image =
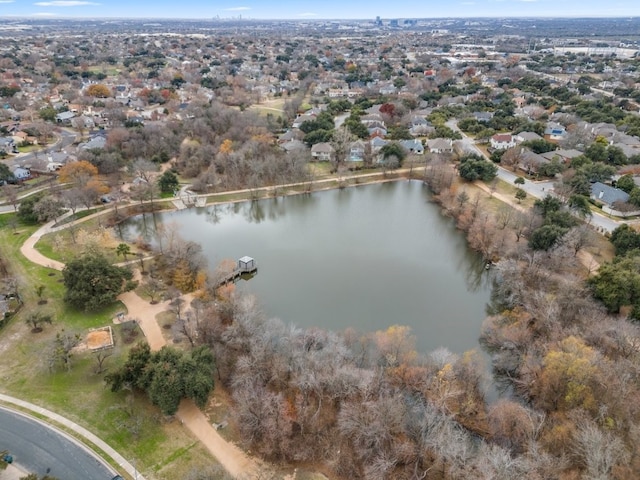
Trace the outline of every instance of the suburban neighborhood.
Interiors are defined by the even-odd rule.
[[[640,289],[640,21],[636,18],[474,18],[326,20],[258,20],[238,17],[197,20],[96,20],[3,17],[0,33],[0,359],[11,374],[0,385],[0,409],[37,412],[93,448],[98,472],[117,478],[427,479],[486,478],[628,479],[640,475],[636,444],[639,436]],[[491,289],[474,351],[453,353],[445,347],[422,353],[399,311],[383,330],[361,331],[346,317],[343,331],[299,327],[290,319],[270,319],[240,286],[275,265],[245,252],[214,263],[176,215],[188,211],[221,230],[226,217],[248,205],[251,228],[283,216],[281,197],[316,198],[316,191],[354,192],[363,185],[392,183],[423,188],[425,197],[463,238],[480,265],[467,290]],[[74,465],[45,466],[0,442],[0,478],[48,480],[75,478]],[[345,260],[371,255],[370,264],[386,265],[375,248],[336,239],[341,225],[316,241],[340,243]],[[398,230],[392,258],[400,257],[415,239]],[[373,302],[328,288],[326,302]],[[313,275],[315,245],[306,243],[305,274]],[[395,218],[381,210],[374,223],[392,232]],[[395,296],[392,276],[377,297]],[[287,258],[279,268],[297,272],[302,266]],[[395,259],[377,273],[381,278],[392,274]],[[288,250],[281,236],[274,250]]]

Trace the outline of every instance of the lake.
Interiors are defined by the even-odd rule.
[[[410,326],[416,336],[419,350],[427,352],[443,346],[458,354],[477,347],[480,329],[490,297],[491,282],[481,257],[469,249],[461,232],[457,231],[451,219],[442,216],[438,205],[431,202],[429,190],[420,181],[396,181],[314,193],[156,214],[156,222],[172,222],[178,224],[181,237],[201,244],[212,270],[224,259],[237,259],[246,255],[255,258],[258,265],[258,275],[237,284],[239,289],[256,295],[265,313],[300,326],[339,330],[352,327],[361,332],[379,330],[395,324]],[[150,215],[130,218],[122,227],[123,238],[131,240],[142,234],[153,243],[153,221]]]

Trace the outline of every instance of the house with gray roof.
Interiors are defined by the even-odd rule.
[[[376,136],[377,137],[373,137],[370,141],[370,144],[372,153],[376,153],[380,151],[381,148],[388,144],[388,141]]]
[[[314,160],[321,161],[327,161],[331,160],[331,157],[334,151],[334,150],[330,143],[324,142],[319,143],[315,144],[311,147],[311,155]]]
[[[537,173],[542,165],[550,162],[541,155],[534,152],[530,150],[522,148],[519,156],[518,167],[529,174]]]
[[[558,158],[561,161],[565,163],[569,162],[573,159],[582,155],[584,153],[574,149],[558,149],[558,150],[547,152],[540,154],[541,156],[550,161],[554,158]]]
[[[427,147],[430,153],[442,154],[443,153],[453,153],[453,147],[451,139],[443,138],[437,138],[435,139],[429,139],[427,142]]]
[[[473,112],[473,116],[477,122],[483,123],[487,123],[491,121],[495,113],[491,112]]]
[[[421,141],[416,139],[411,140],[404,140],[400,142],[403,147],[411,153],[415,154],[420,155],[424,154],[424,147]]]
[[[106,137],[101,135],[97,135],[92,138],[88,141],[79,145],[79,148],[83,150],[101,149],[105,148],[106,144]]]
[[[56,116],[56,121],[59,123],[68,124],[76,115],[76,113],[70,111],[66,111],[64,112],[58,113]]]
[[[545,139],[555,141],[561,140],[565,137],[567,133],[565,127],[558,123],[554,122],[548,122],[548,123],[545,129],[544,134]]]
[[[518,144],[526,141],[539,140],[543,139],[541,136],[534,132],[527,131],[523,131],[515,135],[514,138]]]
[[[601,202],[609,206],[613,206],[616,202],[623,203],[627,203],[629,199],[629,194],[620,189],[598,182],[596,182],[591,185],[591,193],[590,198]]]

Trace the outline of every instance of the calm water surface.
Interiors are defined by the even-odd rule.
[[[156,214],[156,222],[173,222],[179,225],[181,237],[200,243],[212,269],[224,259],[237,259],[245,255],[255,258],[258,264],[258,274],[248,281],[239,282],[238,289],[255,294],[267,314],[304,327],[316,326],[339,331],[351,326],[362,332],[384,329],[394,324],[409,325],[417,338],[418,347],[425,352],[444,346],[457,353],[479,347],[478,339],[490,293],[490,282],[481,258],[468,249],[464,238],[450,220],[440,214],[439,207],[429,201],[430,194],[421,182],[398,181],[289,197]],[[153,218],[148,215],[129,219],[122,230],[127,240],[142,234],[153,242]]]

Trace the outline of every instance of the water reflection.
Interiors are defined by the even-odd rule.
[[[257,259],[261,273],[249,281],[238,283],[238,289],[256,294],[267,314],[304,327],[318,326],[339,331],[351,326],[361,331],[380,330],[394,324],[410,325],[418,340],[417,345],[426,352],[443,345],[456,353],[476,348],[485,306],[489,300],[490,278],[481,257],[468,250],[464,239],[451,220],[441,215],[438,206],[429,202],[430,195],[420,182],[401,181],[348,188],[282,198],[274,198],[157,214],[156,218],[139,216],[131,219],[123,226],[123,236],[130,239],[142,236],[149,242],[157,243],[155,223],[177,222],[181,236],[201,244],[212,269],[223,260],[248,255]]]

